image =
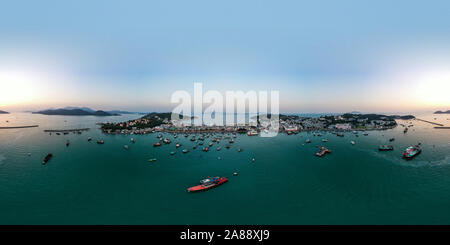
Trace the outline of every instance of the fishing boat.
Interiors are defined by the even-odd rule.
[[[390,151],[394,150],[394,147],[391,145],[380,145],[378,149],[380,150],[378,151]]]
[[[102,140],[97,140],[97,144],[104,144],[104,141]]]
[[[53,157],[52,153],[48,153],[50,154],[46,155],[46,158],[45,156],[42,162],[42,165],[44,165]]]
[[[411,159],[413,158],[422,152],[422,148],[421,150],[420,146],[416,145],[417,146],[409,146],[403,153],[403,158],[407,159]]]
[[[187,189],[188,192],[195,192],[208,190],[212,188],[216,187],[223,184],[227,182],[229,180],[225,177],[211,177],[213,178],[208,178],[200,181],[200,185],[194,186]]]
[[[325,147],[321,146],[319,147],[319,151],[315,153],[316,156],[321,157],[328,153],[331,153],[332,151]]]
[[[155,147],[161,146],[161,143],[159,142],[157,142],[152,145]]]

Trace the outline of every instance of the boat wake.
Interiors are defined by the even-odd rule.
[[[405,160],[400,157],[397,158],[392,156],[393,155],[384,154],[381,152],[376,151],[364,150],[366,152],[376,157],[393,163],[398,165],[412,167],[436,166],[443,165],[450,165],[450,155],[448,155],[441,159],[435,160],[420,160],[416,159],[409,161]]]
[[[0,165],[3,165],[4,162],[3,161],[7,159],[2,155],[0,153]]]

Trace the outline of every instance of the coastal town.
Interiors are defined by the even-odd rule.
[[[250,118],[246,123],[238,124],[231,126],[206,125],[194,126],[186,120],[192,119],[193,121],[194,117],[179,116],[183,119],[178,121],[171,120],[171,113],[151,113],[143,117],[125,122],[113,123],[100,123],[102,132],[109,134],[146,134],[156,132],[189,133],[206,133],[210,132],[219,133],[221,132],[246,133],[250,136],[258,135],[261,132],[268,132],[271,125],[269,120],[261,120],[258,116]],[[294,134],[304,131],[352,131],[381,130],[391,129],[397,126],[396,119],[413,119],[415,116],[390,116],[375,114],[348,114],[323,116],[317,117],[302,117],[298,115],[279,115],[279,133]]]

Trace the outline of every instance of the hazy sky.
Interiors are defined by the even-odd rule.
[[[282,112],[344,112],[353,110],[378,112],[450,109],[450,1],[383,1],[371,1],[210,1],[116,1],[23,1],[2,1],[0,12],[0,109],[15,110],[30,110],[51,107],[74,106],[88,106],[97,109],[119,109],[149,111],[171,110],[170,97],[175,90],[193,90],[193,82],[203,82],[205,90],[280,90]]]

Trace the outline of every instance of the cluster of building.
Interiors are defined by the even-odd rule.
[[[243,133],[248,133],[248,135],[256,135],[256,132],[267,132],[273,126],[271,120],[263,121],[258,120],[250,123],[237,124],[233,126],[225,126],[207,125],[195,126],[177,121],[172,121],[167,117],[161,117],[157,115],[151,115],[138,119],[120,123],[108,123],[102,124],[102,128],[103,132],[113,134],[145,134],[155,132],[192,133],[210,133],[214,132]],[[398,125],[393,117],[373,114],[346,114],[340,115],[313,117],[302,117],[294,115],[290,116],[280,115],[277,125],[280,132],[284,132],[288,134],[304,131],[317,131],[321,130],[336,131],[365,130],[380,130],[393,128]]]

